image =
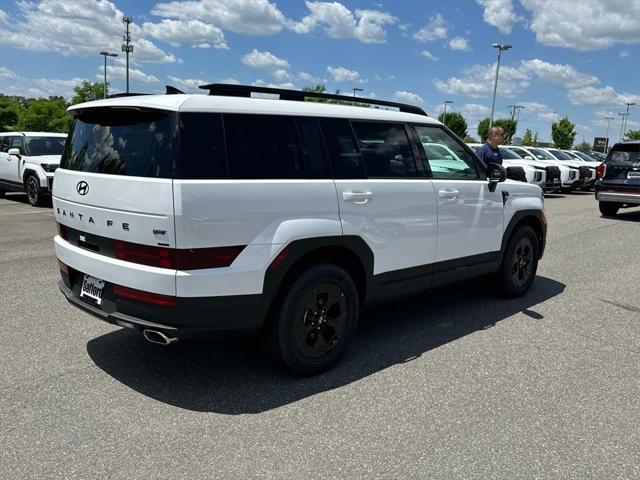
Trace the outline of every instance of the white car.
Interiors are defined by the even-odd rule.
[[[524,146],[508,146],[519,154],[520,151],[524,151],[529,156],[537,161],[544,163],[548,165],[557,167],[560,171],[560,189],[564,192],[569,192],[578,188],[580,181],[580,169],[576,166],[572,165],[572,163],[557,159],[543,148]]]
[[[52,188],[54,173],[60,162],[67,134],[43,132],[5,132],[0,134],[0,197],[7,191],[26,191],[28,200],[32,206],[38,206],[43,204],[46,198],[50,196]]]
[[[594,185],[596,181],[596,167],[585,164],[582,160],[576,160],[574,156],[559,149],[553,148],[545,148],[546,151],[559,160],[567,162],[579,169],[579,182],[578,187],[583,190],[590,190]]]
[[[513,179],[523,181],[537,185],[545,190],[546,176],[546,170],[545,166],[536,165],[533,161],[524,160],[504,147],[499,146],[503,160],[503,165],[507,170],[507,177]],[[483,145],[479,143],[469,143],[468,145],[475,151]],[[522,169],[525,178],[521,177],[517,169]]]
[[[547,239],[543,194],[538,186],[507,180],[503,166],[482,164],[467,146],[419,107],[371,99],[356,99],[360,103],[396,108],[390,109],[305,101],[309,96],[353,102],[352,97],[237,85],[208,85],[209,95],[149,95],[115,98],[71,106],[68,112],[76,118],[53,188],[53,206],[59,232],[53,239],[62,277],[59,288],[70,303],[102,320],[141,333],[148,341],[168,345],[183,338],[236,333],[265,334],[280,361],[293,372],[312,375],[328,368],[341,358],[356,330],[360,308],[478,275],[488,275],[505,296],[523,296],[532,284]],[[424,143],[445,145],[452,158],[426,154]],[[277,98],[250,98],[256,92]]]

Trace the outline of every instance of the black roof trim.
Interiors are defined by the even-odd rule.
[[[396,108],[402,112],[410,113],[425,116],[428,114],[421,108],[413,105],[375,99],[342,95],[312,92],[267,87],[227,84],[209,84],[200,86],[199,89],[209,90],[209,95],[221,96],[244,97],[251,97],[251,93],[261,93],[278,95],[280,100],[303,101],[307,98],[313,98],[329,100],[336,100],[376,106],[382,106]]]
[[[137,96],[152,95],[148,93],[137,93],[131,92],[129,93],[121,93],[108,95],[108,98],[119,98]]]

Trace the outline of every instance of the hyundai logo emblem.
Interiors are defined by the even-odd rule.
[[[87,182],[85,181],[81,181],[77,183],[76,188],[78,194],[83,196],[87,194],[89,190],[89,186]]]

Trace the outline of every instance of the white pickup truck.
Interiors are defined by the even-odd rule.
[[[51,195],[54,173],[59,165],[67,135],[62,133],[34,132],[5,132],[0,134],[0,198],[7,191],[26,191],[29,203],[33,206],[42,205],[47,197]]]

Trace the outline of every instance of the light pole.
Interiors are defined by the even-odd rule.
[[[623,138],[623,132],[625,125],[625,120],[627,113],[618,113],[619,116],[622,116],[621,121],[620,142]]]
[[[126,93],[129,93],[129,54],[133,52],[133,45],[131,45],[131,38],[129,34],[129,27],[132,22],[132,17],[124,16],[123,21],[126,25],[126,32],[123,38],[124,42],[121,47],[122,51],[126,53]]]
[[[447,104],[451,104],[455,102],[451,101],[448,101],[448,100],[444,102],[443,120],[442,124],[446,125],[446,118]]]
[[[550,141],[549,143],[551,147],[553,144],[553,136],[552,138],[553,132],[553,126],[555,123],[555,117],[557,113],[557,111],[554,111],[552,120],[550,136]]]
[[[494,43],[493,42],[492,47],[498,49],[497,65],[496,69],[496,73],[494,87],[492,107],[489,128],[493,127],[493,119],[495,108],[495,104],[497,89],[498,80],[500,64],[501,55],[502,51],[505,51],[513,47],[511,46],[513,45]]]
[[[354,87],[352,88],[353,92],[353,96],[355,99],[356,95],[356,92],[362,92],[363,90],[362,88]]]
[[[101,51],[99,54],[104,56],[104,73],[103,94],[103,98],[107,99],[107,57],[116,57],[119,55],[116,53],[112,53],[105,51]]]
[[[626,111],[624,119],[623,134],[621,138],[621,141],[624,141],[624,135],[626,132],[626,127],[628,119],[629,114],[630,115],[629,111],[629,107],[633,105],[637,105],[633,102],[629,102],[625,103],[626,107]]]
[[[525,108],[524,106],[520,105],[510,105],[506,107],[512,109],[511,116],[511,121],[515,120],[517,122],[519,118],[520,110],[520,109]],[[517,112],[517,119],[516,116],[516,110]]]
[[[609,131],[611,120],[612,120],[616,117],[606,117],[603,119],[607,120],[607,127],[606,136],[605,153],[607,153],[608,149],[609,135]]]

